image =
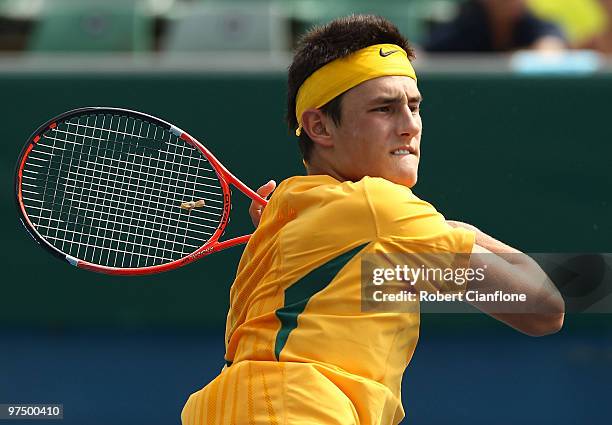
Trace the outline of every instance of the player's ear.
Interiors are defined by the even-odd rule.
[[[330,129],[331,121],[323,112],[317,109],[308,109],[302,113],[302,131],[305,131],[312,141],[317,144],[323,146],[328,147],[333,145]]]

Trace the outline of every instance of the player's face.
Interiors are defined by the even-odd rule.
[[[334,127],[332,133],[334,141],[334,167],[337,174],[345,180],[357,181],[366,176],[381,177],[395,183],[410,187],[414,186],[417,181],[422,123],[419,110],[421,95],[414,80],[404,76],[386,76],[367,81],[346,92],[343,97],[341,107],[342,113],[340,126]]]

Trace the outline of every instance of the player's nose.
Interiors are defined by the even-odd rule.
[[[417,135],[421,130],[421,122],[417,114],[413,114],[413,112],[408,105],[404,105],[398,121],[398,132],[400,136],[407,137],[411,138]]]

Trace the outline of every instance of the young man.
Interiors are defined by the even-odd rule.
[[[252,217],[258,226],[243,254],[232,289],[226,331],[226,367],[216,379],[190,397],[182,413],[183,424],[398,424],[404,416],[400,387],[402,375],[416,347],[419,327],[419,313],[384,313],[363,311],[361,301],[361,262],[362,256],[392,253],[489,253],[487,285],[509,291],[519,289],[534,303],[546,306],[546,314],[510,314],[493,312],[490,304],[474,302],[477,306],[523,332],[539,336],[559,330],[563,319],[563,302],[540,268],[527,257],[466,224],[446,221],[431,205],[417,198],[410,189],[417,181],[422,125],[419,108],[422,98],[410,60],[413,50],[390,22],[374,16],[354,16],[334,21],[305,35],[289,69],[288,122],[296,131],[309,175],[290,178],[281,183],[258,221],[261,211],[252,206]],[[516,253],[511,263],[492,253]],[[265,197],[275,188],[272,182],[259,189]],[[472,256],[472,267],[482,261]]]

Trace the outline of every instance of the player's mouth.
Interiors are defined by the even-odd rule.
[[[398,156],[413,155],[415,154],[415,150],[409,146],[402,146],[391,151],[391,154],[394,155]]]

